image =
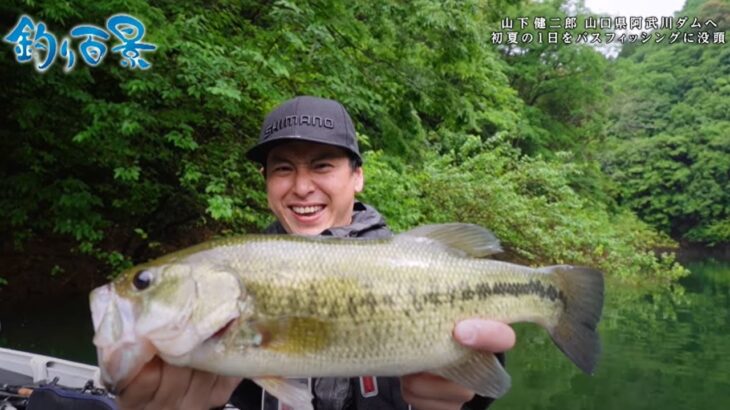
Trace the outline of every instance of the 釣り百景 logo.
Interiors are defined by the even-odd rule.
[[[111,48],[111,53],[119,53],[123,59],[119,63],[125,68],[147,70],[152,64],[142,57],[142,53],[156,50],[157,45],[141,42],[145,32],[145,28],[141,21],[134,17],[126,14],[117,14],[107,19],[106,29],[90,24],[83,24],[73,27],[69,33],[71,38],[79,39],[78,50],[81,58],[87,65],[94,67],[100,64],[106,56],[108,50],[105,42],[110,39],[112,35],[122,42]],[[70,37],[63,37],[59,46],[56,36],[48,30],[44,22],[35,23],[29,16],[24,15],[19,18],[18,22],[2,40],[15,45],[14,49],[16,60],[20,63],[34,62],[34,66],[38,72],[45,72],[55,61],[58,56],[66,61],[63,71],[68,72],[73,69],[76,63],[76,53],[72,47]]]

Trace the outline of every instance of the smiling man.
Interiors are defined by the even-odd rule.
[[[265,120],[258,144],[248,152],[248,157],[263,166],[266,180],[268,204],[278,221],[266,231],[270,233],[292,233],[304,235],[334,234],[327,229],[352,225],[353,217],[359,215],[358,211],[365,211],[379,221],[370,231],[377,231],[379,237],[391,235],[382,218],[375,210],[356,202],[355,195],[363,190],[364,182],[361,156],[358,148],[354,126],[344,107],[336,101],[304,96],[287,101],[273,111]],[[347,235],[335,234],[335,236],[373,236],[356,229],[349,229]]]
[[[283,233],[296,233],[306,235],[317,235],[329,228],[350,225],[354,202],[354,193],[360,192],[363,187],[363,173],[357,157],[348,157],[343,149],[334,146],[302,141],[295,141],[279,145],[271,149],[265,167],[269,207],[275,215],[279,223],[276,232]]]
[[[262,166],[266,182],[268,205],[278,220],[265,231],[274,234],[325,235],[338,237],[381,238],[392,236],[383,217],[373,208],[354,199],[364,186],[362,161],[352,120],[343,106],[336,101],[306,96],[301,96],[285,102],[268,115],[262,128],[258,144],[248,152],[248,157]],[[474,392],[441,377],[426,372],[402,377],[372,377],[303,379],[314,396],[314,406],[316,410],[387,409],[405,410],[412,408],[420,410],[483,409],[491,403],[491,399],[475,396]],[[285,408],[273,397],[249,380],[217,376],[201,371],[169,365],[156,358],[143,369],[128,386],[123,388],[118,400],[122,409],[207,409],[224,404],[230,398],[231,403],[243,410],[255,409],[278,410]],[[474,318],[458,323],[454,330],[454,339],[467,347],[501,353],[513,346],[515,337],[511,327],[502,323]]]

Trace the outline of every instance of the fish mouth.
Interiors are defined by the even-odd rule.
[[[238,318],[234,318],[230,320],[223,326],[218,330],[211,335],[207,340],[208,341],[222,338],[227,332],[231,329]]]
[[[137,375],[142,369],[157,353],[157,349],[149,342],[130,344],[116,348],[97,348],[97,354],[100,371],[101,380],[106,388],[113,393],[117,393],[124,389]]]
[[[97,349],[97,358],[101,373],[101,380],[110,391],[118,391],[131,381],[148,361],[152,359],[158,350],[148,341],[135,338],[133,329],[134,323],[133,307],[130,302],[118,297],[110,284],[92,290],[90,298],[90,305],[95,334],[93,342]]]

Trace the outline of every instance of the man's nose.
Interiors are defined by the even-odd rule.
[[[315,187],[314,182],[309,172],[300,170],[296,174],[294,185],[294,193],[299,196],[305,196],[314,191]]]

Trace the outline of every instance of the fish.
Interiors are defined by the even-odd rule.
[[[498,239],[488,230],[475,224],[451,223],[421,226],[386,239],[367,239],[273,235],[246,235],[209,241],[128,269],[110,283],[91,291],[90,302],[96,347],[103,381],[111,390],[123,385],[156,355],[166,362],[224,375],[247,377],[295,409],[312,409],[311,394],[290,378],[313,377],[399,376],[424,371],[439,375],[487,397],[499,398],[510,389],[510,377],[493,353],[466,348],[453,339],[453,328],[458,321],[476,316],[508,323],[531,322],[545,328],[559,349],[581,370],[592,375],[601,352],[597,328],[603,308],[604,284],[602,271],[587,267],[560,265],[535,268],[489,258],[502,250]]]

